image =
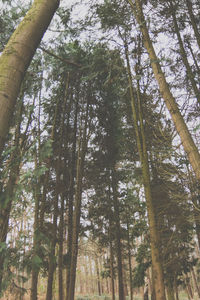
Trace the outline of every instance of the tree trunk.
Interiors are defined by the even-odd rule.
[[[67,246],[67,254],[68,256],[66,270],[66,300],[70,300],[68,297],[69,292],[70,278],[70,266],[72,251],[72,245],[73,225],[73,216],[74,196],[74,189],[75,179],[76,157],[77,137],[77,128],[78,108],[78,101],[76,102],[75,115],[74,121],[73,136],[72,156],[71,163],[71,170],[69,188],[69,193],[68,197],[69,201],[68,204],[68,225]]]
[[[75,287],[76,273],[77,260],[78,250],[78,240],[80,227],[80,223],[82,195],[82,182],[84,171],[84,165],[85,157],[87,149],[87,130],[88,126],[89,106],[89,97],[88,100],[85,117],[84,118],[84,127],[82,135],[82,137],[80,132],[79,143],[79,147],[76,170],[76,180],[75,203],[75,207],[73,217],[73,227],[72,246],[71,250],[70,271],[70,276],[69,289],[67,295],[67,300],[74,300]]]
[[[56,163],[57,166],[56,171],[56,182],[55,191],[53,217],[53,232],[51,244],[51,248],[49,258],[49,263],[48,278],[47,287],[46,300],[52,300],[52,292],[54,277],[54,273],[56,269],[56,259],[55,254],[57,238],[57,228],[58,210],[59,196],[60,192],[59,188],[61,185],[61,178],[62,172],[61,157],[63,144],[64,132],[64,128],[66,105],[68,96],[69,82],[69,73],[67,73],[65,86],[64,91],[64,99],[63,104],[61,104],[62,113],[60,121],[60,129],[58,147],[59,147],[58,152],[55,156],[57,155],[58,159]],[[62,194],[61,207],[61,214],[60,219],[61,223],[60,224],[61,226],[59,234],[60,234],[59,238],[61,249],[59,249],[59,262],[60,266],[59,271],[59,297],[63,300],[62,273],[62,261],[63,237],[64,215],[63,217],[64,209],[64,198]],[[55,124],[58,113],[58,108],[59,104],[58,101],[56,106],[56,110],[55,115],[53,129],[54,127],[53,139],[55,136]],[[67,129],[69,126],[69,114],[68,112]],[[65,136],[65,139],[68,140],[68,136]],[[66,133],[68,134],[69,129]]]
[[[144,293],[143,299],[145,300],[149,300],[149,292],[148,279],[146,276],[145,278]]]
[[[186,0],[186,4],[188,9],[188,11],[190,18],[191,22],[196,38],[199,48],[200,50],[200,35],[197,25],[194,14],[193,15],[192,2],[190,0]]]
[[[167,296],[168,300],[175,300],[174,292],[174,288],[172,282],[169,280],[167,283],[166,290],[167,288]]]
[[[58,244],[59,242],[58,259],[58,291],[59,297],[58,295],[58,300],[62,300],[64,299],[63,288],[63,244],[64,226],[64,195],[62,195],[61,198],[61,206],[60,211],[61,209],[60,215],[59,230],[59,234],[58,232],[59,237]]]
[[[136,101],[132,84],[132,75],[129,60],[128,47],[125,43],[125,52],[127,64],[127,68],[129,83],[130,97],[132,109],[137,144],[140,160],[142,167],[143,182],[148,215],[149,226],[151,246],[151,254],[152,258],[153,274],[156,284],[155,286],[156,300],[165,300],[165,293],[164,280],[161,259],[159,245],[159,235],[156,224],[156,218],[153,203],[150,180],[150,175],[147,150],[143,121],[141,106],[140,91],[139,82],[138,80],[137,93],[138,110],[139,116],[137,116]]]
[[[47,170],[44,175],[43,189],[42,196],[40,191],[41,187],[41,178],[39,178],[37,183],[35,186],[35,202],[34,225],[33,248],[33,256],[40,256],[39,249],[42,241],[41,240],[38,236],[39,231],[43,228],[44,219],[46,202],[47,187],[48,185],[50,170],[51,161],[52,157],[50,156],[47,160]],[[32,271],[31,288],[31,293],[30,300],[37,300],[37,288],[39,272],[39,267],[35,268],[34,267]],[[35,158],[35,166],[36,168],[40,167],[41,162],[40,161],[40,101],[39,103],[38,128],[38,151],[37,156],[39,156]],[[51,138],[53,142],[55,138],[55,128],[58,111],[59,100],[58,98],[56,105],[53,122],[51,133]]]
[[[38,181],[37,184],[35,187],[35,198],[34,219],[34,224],[33,229],[34,227],[33,240],[33,257],[35,256],[39,256],[39,252],[40,242],[38,238],[37,232],[38,232],[40,225],[39,211],[40,201],[40,184]],[[38,283],[39,267],[35,266],[32,267],[31,278],[31,291],[30,300],[37,300],[37,287]],[[36,163],[36,169],[37,167],[37,161]]]
[[[185,152],[187,153],[188,159],[192,166],[196,176],[199,181],[200,179],[200,155],[198,149],[193,140],[185,122],[180,112],[177,104],[173,95],[170,90],[164,74],[159,63],[159,60],[156,54],[151,40],[148,31],[143,13],[141,1],[139,0],[135,0],[135,5],[133,4],[132,0],[127,0],[131,7],[139,25],[141,31],[143,35],[145,48],[146,48],[150,58],[151,64],[154,74],[159,86],[160,92],[171,115],[173,121],[175,125],[177,131],[181,139]],[[136,10],[135,8],[136,4]]]
[[[10,121],[12,117],[16,102],[25,73],[40,42],[46,30],[47,29],[54,14],[59,5],[59,0],[35,0],[31,8],[28,12],[11,37],[4,50],[0,58],[0,156],[1,156],[9,128]]]
[[[177,278],[175,278],[174,283],[174,288],[175,292],[176,300],[179,300],[179,293],[177,283]]]
[[[14,150],[11,154],[10,163],[9,179],[4,191],[0,192],[2,193],[1,197],[0,206],[0,243],[5,243],[7,238],[9,219],[12,206],[13,198],[17,180],[19,176],[21,160],[22,158],[22,147],[23,143],[19,144],[19,142],[21,131],[22,112],[23,108],[23,99],[20,104],[19,111],[17,115],[17,122],[15,130],[14,146]],[[4,256],[1,252],[0,255],[0,266],[2,266],[0,272],[0,295],[2,291],[3,268]]]
[[[56,262],[55,251],[57,239],[57,228],[58,208],[58,200],[59,194],[58,189],[60,178],[60,173],[61,172],[57,171],[56,182],[57,180],[56,187],[56,194],[54,197],[53,222],[52,237],[51,235],[49,259],[48,262],[49,262],[48,273],[47,287],[46,300],[52,300],[53,283],[54,279],[54,275],[56,268]]]
[[[100,297],[102,293],[101,290],[101,286],[100,277],[99,264],[97,255],[94,256],[95,264],[96,271],[97,277],[97,282],[98,294]]]
[[[64,226],[64,218],[65,198],[65,194],[67,194],[63,191],[62,190],[61,199],[60,218],[58,230],[58,242],[59,246],[58,253],[58,294],[59,300],[63,300],[64,299],[63,280],[63,246]],[[67,101],[69,94],[69,82],[70,76],[69,71],[66,75],[65,79],[64,92],[64,99],[63,103],[62,112],[61,129],[59,146],[60,148],[59,152],[59,156],[61,156],[62,147],[63,143],[63,137],[66,142],[67,148],[68,144],[69,123],[69,113],[68,111],[67,120],[67,134],[64,138],[64,123],[66,116],[66,109]],[[62,170],[63,172],[63,182],[64,180],[64,170]],[[59,164],[61,164],[61,162],[59,159]],[[71,106],[69,105],[70,106],[69,110],[71,110]],[[65,150],[66,152],[66,147]]]
[[[109,227],[108,232],[109,236],[109,240],[110,258],[110,268],[111,286],[112,300],[115,300],[115,283],[114,264],[114,255],[113,251],[112,234],[112,218],[111,201],[110,184],[109,187],[109,200],[108,198],[109,204]]]
[[[185,279],[186,289],[188,296],[189,300],[194,300],[192,286],[191,288],[190,278],[186,276]]]
[[[200,104],[200,95],[199,90],[196,83],[194,76],[194,74],[189,63],[186,52],[184,46],[181,36],[177,20],[176,15],[176,11],[172,1],[170,0],[168,0],[170,4],[171,12],[173,20],[173,22],[175,30],[179,44],[180,51],[182,59],[183,62],[187,71],[187,74],[192,86],[194,93],[199,104]]]
[[[199,298],[200,300],[200,290],[197,279],[194,269],[192,269],[191,273],[192,271],[192,275],[194,282],[195,288]]]
[[[133,300],[133,281],[132,270],[131,255],[131,250],[130,239],[129,226],[129,222],[127,219],[127,235],[128,251],[128,259],[129,273],[129,277],[130,293],[130,300]]]
[[[117,256],[118,282],[119,296],[119,300],[125,300],[124,289],[123,274],[122,255],[121,236],[120,214],[119,211],[119,203],[117,193],[117,187],[116,172],[114,166],[113,169],[111,171],[111,183],[113,194],[114,217],[115,223],[115,230],[116,244],[117,250],[116,248]]]

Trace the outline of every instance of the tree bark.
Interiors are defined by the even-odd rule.
[[[181,139],[185,152],[187,153],[188,159],[191,164],[196,176],[199,181],[200,179],[200,155],[197,147],[194,142],[185,122],[180,112],[177,104],[174,97],[171,92],[168,84],[165,77],[164,73],[163,73],[157,56],[154,49],[152,42],[150,38],[145,19],[143,14],[142,5],[140,0],[135,0],[135,6],[131,0],[127,0],[131,7],[142,32],[144,40],[144,45],[148,52],[151,64],[154,74],[159,86],[160,92],[171,115],[173,121],[175,125],[177,131]]]
[[[10,121],[12,117],[16,102],[25,73],[40,42],[44,34],[47,29],[54,14],[59,5],[59,0],[35,0],[31,8],[28,12],[11,37],[4,50],[0,58],[0,156],[1,156],[9,128]]]
[[[74,300],[75,289],[76,271],[78,251],[78,241],[80,226],[81,207],[82,201],[82,182],[84,171],[84,165],[85,157],[87,149],[87,131],[88,127],[89,105],[89,99],[87,103],[86,113],[84,119],[84,127],[82,135],[82,137],[80,132],[79,143],[79,147],[76,170],[76,180],[75,203],[75,207],[73,217],[73,227],[72,244],[71,251],[70,270],[70,274],[69,289],[67,295],[67,300]]]
[[[128,51],[128,47],[125,43],[125,51],[127,66],[127,70],[129,83],[130,97],[133,116],[134,125],[135,129],[138,151],[142,168],[143,181],[146,203],[147,207],[149,227],[151,246],[151,250],[153,273],[154,279],[156,283],[155,288],[156,300],[166,300],[165,292],[163,272],[160,252],[159,245],[159,235],[158,230],[156,224],[156,217],[153,202],[151,189],[150,178],[150,174],[145,134],[144,129],[142,112],[141,107],[140,91],[139,82],[137,84],[137,92],[138,112],[139,116],[137,116],[136,101],[132,84],[132,76],[129,59]]]
[[[5,243],[7,238],[8,229],[10,214],[12,206],[13,199],[16,186],[17,178],[18,180],[20,170],[20,166],[23,154],[22,155],[24,140],[21,144],[20,142],[21,126],[22,119],[23,101],[23,99],[20,104],[19,111],[17,115],[17,122],[15,130],[14,146],[14,150],[11,154],[10,163],[9,179],[4,191],[1,192],[0,211],[0,243]],[[4,256],[1,252],[0,257],[0,266],[2,266],[0,272],[0,295],[2,291],[3,268]],[[29,125],[29,120],[28,123]]]
[[[118,283],[119,300],[125,300],[124,289],[123,273],[122,256],[121,234],[120,216],[119,209],[119,203],[117,193],[117,187],[116,172],[114,166],[111,171],[111,183],[113,195],[114,216],[115,224],[115,232],[116,242],[117,250],[116,248],[117,255]]]

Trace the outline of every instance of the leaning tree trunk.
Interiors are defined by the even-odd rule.
[[[187,71],[188,77],[190,81],[196,98],[199,104],[200,104],[200,93],[199,89],[198,89],[193,70],[192,69],[188,60],[186,51],[184,47],[184,46],[180,32],[177,20],[175,7],[172,0],[169,0],[173,22],[174,27],[176,35],[178,40],[180,51],[181,57]]]
[[[160,65],[159,60],[155,52],[148,30],[142,8],[142,4],[140,0],[135,0],[135,6],[131,0],[127,0],[131,7],[138,23],[140,27],[139,27],[143,35],[144,45],[148,52],[154,74],[159,86],[160,92],[171,115],[173,121],[175,125],[177,131],[181,139],[185,152],[187,153],[188,159],[191,164],[196,176],[199,181],[200,179],[200,155],[197,147],[194,142],[186,124],[181,114],[178,106],[175,99],[170,90],[170,89]]]
[[[9,130],[10,119],[11,120],[15,105],[25,73],[40,42],[46,30],[47,29],[54,14],[59,5],[59,0],[35,0],[31,8],[28,12],[11,37],[4,50],[0,58],[0,157],[5,143],[6,136]]]
[[[148,155],[144,127],[143,123],[143,119],[141,107],[141,101],[139,81],[137,81],[137,88],[138,116],[137,114],[136,99],[133,88],[132,83],[132,76],[129,59],[128,46],[125,42],[125,53],[127,65],[127,69],[129,84],[130,97],[134,123],[136,138],[137,146],[142,169],[143,182],[148,216],[151,247],[151,252],[153,272],[154,279],[156,283],[155,288],[156,300],[166,300],[165,293],[164,280],[162,264],[161,256],[160,251],[160,246],[159,233],[157,228],[155,211],[153,203],[151,188],[150,179],[150,173],[148,159]]]
[[[191,24],[193,28],[195,35],[199,48],[200,50],[200,33],[198,29],[197,24],[194,13],[193,14],[192,2],[190,0],[186,0],[186,4],[188,9],[189,17],[190,15]]]

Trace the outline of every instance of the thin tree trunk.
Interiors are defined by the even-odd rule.
[[[192,276],[194,281],[195,288],[199,298],[200,300],[200,290],[196,276],[194,269],[192,269],[191,272],[192,272]]]
[[[194,14],[193,15],[192,2],[190,0],[186,0],[186,2],[190,18],[191,22],[196,38],[199,48],[200,50],[200,35],[197,25]]]
[[[64,227],[64,217],[65,197],[64,192],[62,192],[61,199],[60,219],[59,223],[58,234],[58,242],[59,246],[58,253],[58,294],[59,300],[63,300],[64,299],[63,280],[63,247]],[[69,82],[70,76],[69,71],[66,76],[66,80],[64,90],[64,95],[63,108],[61,126],[60,146],[60,150],[59,155],[61,155],[62,146],[63,142],[64,128],[64,124],[66,111],[66,107],[67,101],[69,94]],[[69,114],[68,112],[67,121],[67,136],[65,137],[66,143],[66,145],[68,141],[69,125]],[[64,174],[62,174],[63,176],[63,181],[64,179]]]
[[[37,232],[40,226],[40,221],[41,221],[39,217],[40,195],[40,184],[38,181],[37,184],[35,187],[35,192],[34,190],[35,195],[34,196],[35,200],[34,217],[34,223],[33,230],[34,228],[33,241],[33,255],[35,256],[39,256],[39,250],[40,242],[38,239]],[[39,267],[35,266],[32,267],[31,278],[31,291],[30,300],[37,300],[37,287],[38,283]],[[35,160],[35,168],[39,167],[38,166],[37,163],[37,157]]]
[[[189,299],[192,300],[194,299],[193,294],[193,292],[190,281],[190,278],[186,276],[185,279],[186,289]]]
[[[119,203],[117,193],[117,187],[116,172],[114,166],[111,171],[111,184],[113,193],[113,197],[114,215],[116,229],[115,227],[116,246],[117,247],[116,251],[117,253],[118,279],[119,299],[120,300],[125,300],[124,289],[123,274],[122,255],[121,235],[120,215],[119,210]]]
[[[169,280],[166,287],[167,291],[167,296],[168,300],[175,300],[174,289],[174,287],[171,281]]]
[[[129,273],[129,277],[130,293],[130,300],[133,300],[133,281],[132,270],[131,255],[131,250],[130,239],[130,235],[129,231],[130,231],[129,227],[129,223],[127,219],[127,235],[128,251],[128,257]]]
[[[72,245],[71,252],[70,271],[70,275],[69,290],[67,294],[67,299],[70,300],[74,300],[75,287],[76,273],[77,260],[78,250],[78,240],[80,227],[80,223],[82,195],[82,182],[84,171],[84,165],[85,157],[87,149],[87,130],[88,126],[89,106],[89,99],[88,101],[86,111],[84,128],[82,136],[78,137],[80,138],[79,143],[79,150],[76,171],[77,169],[76,176],[76,180],[75,203],[75,207],[73,217],[73,228]]]
[[[114,255],[113,251],[112,234],[112,218],[111,201],[111,197],[110,184],[109,187],[109,200],[108,198],[109,204],[109,227],[108,231],[109,235],[109,240],[110,258],[110,270],[111,282],[111,286],[112,300],[115,300],[115,282],[114,265]]]
[[[5,243],[7,238],[8,229],[10,214],[12,206],[13,198],[17,180],[19,176],[21,160],[22,158],[22,147],[23,143],[19,144],[19,142],[21,130],[22,112],[23,108],[23,100],[21,100],[19,111],[17,115],[17,123],[15,131],[14,145],[14,149],[12,153],[11,154],[11,167],[10,169],[8,182],[4,192],[2,192],[0,206],[0,243]],[[1,268],[0,273],[0,295],[2,291],[3,267],[4,259],[4,255],[0,252],[0,264]],[[28,123],[29,125],[29,120]]]
[[[47,188],[49,179],[51,160],[52,157],[50,156],[47,161],[47,170],[44,175],[44,179],[42,196],[40,190],[41,186],[41,182],[40,177],[35,187],[35,204],[34,225],[33,248],[33,255],[37,257],[38,256],[40,256],[39,250],[41,243],[41,238],[38,238],[38,233],[43,227],[45,211],[46,201]],[[37,268],[33,268],[32,272],[31,285],[31,293],[30,300],[37,300],[37,288],[39,272],[40,267],[35,267]],[[55,110],[53,123],[52,127],[51,136],[52,141],[54,141],[55,137],[55,128],[58,111],[58,109],[59,101],[57,101]],[[40,156],[40,103],[39,105],[38,128],[38,132],[39,137],[38,141],[38,157]],[[41,165],[40,158],[36,157],[35,162],[36,168],[37,168]]]
[[[45,32],[48,27],[55,12],[59,5],[59,0],[35,0],[31,8],[28,12],[11,37],[4,50],[0,58],[0,156],[1,156],[5,142],[6,137],[9,130],[10,121],[12,117],[16,102],[25,73],[40,42]]]
[[[179,300],[179,293],[177,283],[177,278],[175,278],[174,282],[174,286],[176,298],[176,300]]]
[[[61,206],[60,211],[61,209],[60,216],[59,227],[59,231],[58,236],[59,234],[58,240],[59,238],[58,244],[59,242],[58,259],[58,295],[58,300],[63,300],[64,298],[64,296],[63,291],[64,293],[63,286],[63,244],[64,226],[64,195],[62,195],[61,198]]]
[[[52,235],[50,243],[51,243],[50,247],[49,260],[48,274],[47,287],[46,300],[52,300],[53,285],[54,279],[54,275],[56,268],[56,259],[55,254],[57,238],[57,228],[58,208],[58,203],[59,193],[58,188],[60,180],[60,173],[57,169],[56,188],[56,193],[54,197],[53,220],[53,224]]]
[[[181,139],[185,152],[187,153],[188,159],[192,166],[196,176],[199,181],[200,179],[200,155],[197,147],[194,142],[185,122],[180,112],[177,104],[174,97],[171,92],[170,89],[160,65],[151,40],[148,31],[143,13],[141,1],[139,0],[135,0],[135,6],[131,0],[127,0],[131,7],[139,25],[141,31],[143,35],[145,48],[146,48],[150,58],[151,64],[154,74],[159,86],[160,92],[171,115],[173,121],[175,125],[177,131]]]
[[[197,57],[196,57],[194,52],[193,49],[193,48],[189,40],[186,40],[186,42],[188,49],[189,49],[193,59],[196,69],[196,70],[198,74],[198,80],[200,77],[200,68],[198,64]]]
[[[64,94],[64,98],[63,105],[61,105],[62,111],[62,113],[60,123],[60,129],[58,147],[59,147],[57,155],[58,157],[57,167],[56,172],[56,182],[55,193],[54,204],[53,227],[53,233],[51,245],[51,249],[49,259],[49,263],[48,278],[47,287],[46,300],[52,300],[52,292],[54,277],[54,273],[56,269],[55,252],[56,245],[57,239],[57,229],[58,209],[59,195],[60,193],[59,188],[61,185],[61,174],[63,175],[61,172],[61,159],[63,140],[64,129],[65,115],[66,105],[68,96],[69,82],[69,73],[67,73]],[[64,199],[61,200],[61,205],[63,210],[61,212],[61,218],[62,222],[61,223],[62,227],[60,241],[64,242],[63,241],[63,228],[64,222],[63,218],[64,204]],[[59,281],[59,296],[60,298],[63,292],[62,283],[62,266],[60,266],[59,275],[60,280]],[[55,119],[57,117],[58,113],[58,104],[57,102],[57,107],[55,115]],[[62,252],[60,251],[59,254],[60,259],[62,262]],[[69,114],[68,112],[67,129],[69,126]],[[61,250],[63,249],[62,245],[61,244]],[[54,132],[55,130],[55,123],[54,125]],[[68,130],[67,133],[68,135]],[[55,137],[55,132],[54,135]]]
[[[67,247],[67,253],[68,257],[66,269],[66,300],[70,300],[68,296],[69,296],[70,276],[70,266],[72,251],[72,245],[73,225],[73,216],[74,196],[74,191],[75,177],[76,157],[77,137],[77,128],[78,108],[78,100],[76,103],[75,113],[74,124],[73,133],[74,131],[73,138],[72,154],[71,165],[71,170],[69,188],[69,193],[68,197],[69,201],[68,206],[68,226]]]
[[[174,25],[175,31],[179,44],[182,60],[186,68],[188,77],[191,83],[194,93],[199,104],[200,104],[200,95],[199,90],[196,83],[194,76],[194,74],[189,63],[186,52],[184,46],[181,36],[177,20],[176,15],[176,11],[172,1],[170,0],[168,0],[170,4],[170,7]]]
[[[98,294],[100,297],[102,293],[101,290],[101,286],[100,277],[99,264],[97,255],[94,256],[95,264],[96,271],[97,277],[97,282]]]

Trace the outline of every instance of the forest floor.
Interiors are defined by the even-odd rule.
[[[111,300],[111,297],[106,295],[102,296],[92,295],[78,295],[74,298],[77,300]],[[21,298],[16,295],[15,296],[10,294],[9,294],[0,299],[1,300],[28,300],[30,299],[30,295],[23,295],[25,296]],[[185,292],[180,292],[179,297],[180,300],[188,300],[188,297]],[[143,297],[139,295],[134,295],[133,299],[136,300],[143,300]],[[44,300],[46,299],[45,295],[42,295],[38,297],[38,300]],[[192,299],[196,300],[199,300],[198,296],[196,296]],[[126,297],[126,300],[130,300],[130,298],[128,297]],[[58,298],[56,297],[52,300],[56,300]]]

